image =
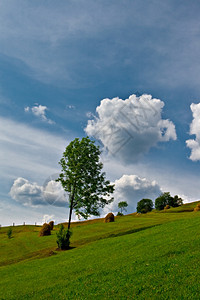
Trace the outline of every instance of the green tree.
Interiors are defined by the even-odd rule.
[[[176,194],[173,198],[173,201],[171,206],[173,207],[177,207],[183,205],[183,199],[181,198],[177,195]]]
[[[144,199],[140,200],[137,204],[137,212],[142,213],[146,213],[152,211],[153,207],[153,201],[150,199]]]
[[[99,208],[103,208],[105,205],[110,203],[114,200],[111,196],[114,190],[114,185],[111,185],[109,181],[105,179],[105,172],[102,172],[103,165],[100,161],[100,157],[101,151],[97,145],[87,137],[80,140],[76,138],[67,146],[59,163],[62,168],[62,170],[57,181],[61,182],[62,186],[69,196],[69,206],[70,210],[69,212],[68,231],[70,228],[72,212],[74,210],[76,214],[86,219],[91,215],[100,216]]]
[[[126,201],[122,201],[118,203],[118,208],[121,209],[121,213],[120,213],[122,216],[123,212],[123,211],[127,211],[126,208],[127,206],[128,208],[128,203]]]
[[[155,201],[155,208],[158,210],[163,210],[166,205],[168,205],[172,207],[177,207],[183,204],[183,202],[182,198],[178,197],[178,195],[176,195],[173,197],[171,196],[169,192],[165,192],[159,196]]]
[[[155,208],[158,210],[163,210],[166,205],[168,205],[172,206],[173,202],[173,198],[170,194],[169,192],[166,192],[162,193],[157,199],[156,197],[155,204]]]

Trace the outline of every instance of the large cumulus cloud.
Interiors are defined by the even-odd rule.
[[[197,137],[194,139],[190,139],[186,141],[186,145],[191,149],[191,154],[189,158],[193,161],[197,161],[200,160],[200,103],[196,104],[192,103],[190,106],[193,116],[193,120],[190,126],[190,133],[191,135],[195,135]]]
[[[105,214],[106,212],[112,211],[116,213],[119,209],[118,208],[118,203],[121,201],[127,201],[128,205],[127,211],[128,213],[132,213],[136,211],[137,203],[139,201],[144,198],[146,198],[154,200],[162,193],[162,191],[160,187],[156,181],[151,181],[146,178],[143,177],[143,178],[136,175],[123,175],[122,177],[114,182],[115,186],[114,198],[114,202],[109,206],[104,209]]]
[[[124,100],[118,98],[108,99],[103,99],[100,105],[96,109],[98,116],[92,120],[88,120],[88,124],[85,130],[88,135],[100,140],[109,153],[117,156],[125,161],[137,161],[141,155],[148,152],[150,148],[156,146],[158,142],[166,142],[170,140],[176,140],[176,132],[174,123],[167,119],[162,119],[162,110],[164,106],[164,102],[158,99],[152,98],[152,96],[144,94],[139,97],[133,94],[128,99]]]
[[[67,197],[63,190],[61,184],[58,182],[53,181],[55,180],[49,180],[42,186],[41,186],[34,182],[33,183],[24,178],[20,177],[14,181],[14,182],[11,188],[10,193],[11,197],[18,202],[26,206],[51,205],[58,206],[62,207],[67,205]]]

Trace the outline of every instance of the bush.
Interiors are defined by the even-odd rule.
[[[49,224],[45,223],[44,223],[40,231],[39,236],[47,236],[51,235],[51,228]]]
[[[123,213],[119,212],[118,211],[117,216],[123,216]]]
[[[9,228],[7,231],[7,235],[10,240],[12,237],[12,228]]]
[[[153,201],[150,199],[144,199],[140,200],[137,204],[137,213],[146,213],[152,211],[153,207]]]
[[[104,221],[106,222],[104,223],[113,222],[114,222],[114,214],[112,213],[108,213],[106,216]]]
[[[70,244],[70,238],[72,234],[68,229],[64,229],[63,223],[62,225],[61,223],[60,228],[57,234],[56,233],[57,237],[57,242],[56,240],[59,249],[64,250],[66,250],[70,248],[69,246]]]
[[[51,221],[49,222],[50,228],[52,231],[54,227],[54,221]]]

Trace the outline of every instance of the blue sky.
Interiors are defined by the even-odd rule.
[[[60,188],[54,184],[53,180],[60,171],[58,162],[67,144],[76,137],[82,138],[88,134],[107,150],[102,157],[107,177],[116,184],[115,199],[114,203],[102,212],[102,216],[109,211],[117,212],[117,203],[122,200],[128,201],[128,212],[134,212],[137,201],[144,197],[155,199],[160,192],[165,191],[182,196],[185,201],[199,200],[200,120],[200,85],[200,36],[199,1],[94,1],[48,1],[1,1],[0,6],[0,186],[0,223],[4,225],[40,222],[52,218],[57,222],[67,220],[68,210]],[[115,128],[114,134],[108,140],[111,128]],[[50,181],[54,186],[47,186]]]

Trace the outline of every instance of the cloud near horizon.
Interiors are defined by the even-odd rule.
[[[23,205],[32,207],[35,206],[43,206],[50,205],[60,207],[66,207],[68,202],[67,200],[66,193],[64,192],[60,183],[53,180],[49,181],[42,186],[41,186],[34,182],[31,182],[24,178],[18,177],[14,182],[9,193],[14,200]],[[150,181],[146,178],[142,178],[136,175],[124,175],[114,182],[115,186],[114,198],[114,202],[104,208],[103,213],[111,210],[114,212],[118,212],[118,202],[123,201],[127,201],[128,205],[128,212],[135,212],[136,208],[137,202],[143,198],[149,198],[153,200],[162,192],[159,186],[156,181]]]
[[[156,146],[160,142],[165,142],[177,139],[175,126],[171,120],[161,118],[162,110],[164,106],[164,102],[158,99],[152,98],[151,95],[144,94],[138,97],[133,94],[127,99],[123,100],[117,97],[112,99],[104,98],[96,109],[98,116],[93,119],[88,121],[85,131],[88,135],[93,137],[101,141],[105,149],[107,149],[108,153],[116,156],[122,160],[128,162],[132,161],[132,162],[136,161],[144,154],[148,152],[151,148]]]
[[[186,140],[186,143],[187,147],[191,149],[191,153],[189,157],[189,159],[193,161],[197,161],[200,160],[200,103],[196,104],[192,103],[190,106],[193,115],[193,119],[191,124],[190,125],[190,135],[195,135],[196,137],[197,138],[193,139]]]
[[[114,197],[114,202],[104,208],[104,212],[105,214],[111,211],[115,213],[120,210],[118,208],[118,203],[121,201],[127,201],[128,205],[127,209],[127,213],[131,213],[136,212],[137,202],[144,198],[152,199],[154,201],[162,192],[162,190],[158,184],[155,180],[151,181],[144,177],[140,177],[136,175],[123,175],[123,176],[114,182],[115,186]]]
[[[25,206],[30,206],[51,205],[61,207],[65,207],[67,206],[67,202],[66,195],[60,183],[53,180],[51,180],[45,183],[45,185],[41,186],[34,182],[33,183],[24,178],[20,177],[19,176],[14,182],[11,188],[10,193],[11,197],[16,201],[21,204]]]

